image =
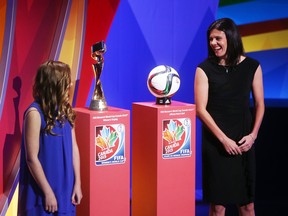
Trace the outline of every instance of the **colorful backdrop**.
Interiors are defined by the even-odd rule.
[[[284,0],[221,0],[206,1],[198,0],[148,0],[142,1],[132,0],[0,0],[0,159],[0,211],[5,215],[17,184],[18,160],[21,138],[23,113],[25,109],[31,102],[32,83],[37,67],[47,59],[61,60],[71,65],[74,86],[71,92],[71,102],[74,107],[88,107],[94,86],[93,77],[91,51],[91,45],[97,41],[104,40],[107,46],[107,51],[104,56],[105,62],[101,79],[105,95],[108,105],[131,110],[132,102],[151,101],[155,100],[148,90],[146,84],[147,76],[151,69],[160,64],[166,64],[175,68],[179,73],[181,80],[181,87],[172,100],[177,100],[189,103],[194,103],[194,72],[198,63],[207,56],[206,31],[209,24],[217,18],[227,17],[233,18],[239,26],[247,54],[258,59],[262,65],[264,76],[265,97],[268,105],[278,106],[282,105],[286,106],[288,97],[288,2]],[[197,125],[196,165],[197,163],[196,190],[201,192],[202,186],[201,182],[200,125],[198,120]]]

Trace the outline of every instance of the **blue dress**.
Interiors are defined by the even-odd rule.
[[[62,126],[58,121],[52,132],[57,133],[57,136],[53,136],[44,132],[46,124],[42,110],[37,102],[33,102],[24,113],[24,117],[28,109],[32,107],[36,108],[40,114],[41,118],[41,130],[39,140],[39,153],[38,157],[40,161],[47,179],[56,197],[58,205],[58,211],[53,214],[45,211],[43,191],[41,191],[30,172],[26,162],[24,140],[24,132],[22,136],[21,153],[20,165],[19,186],[18,215],[21,216],[67,215],[68,216],[75,215],[75,206],[72,204],[71,199],[74,183],[74,175],[72,153],[72,135],[71,131],[72,127],[68,121]]]

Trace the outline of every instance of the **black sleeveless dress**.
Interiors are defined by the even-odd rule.
[[[206,74],[208,78],[209,86],[207,110],[212,116],[216,123],[227,136],[237,142],[245,135],[249,134],[252,130],[253,122],[250,106],[250,98],[253,79],[257,68],[259,66],[259,62],[247,56],[241,63],[234,67],[227,68],[211,62],[207,60],[198,65]],[[255,191],[255,157],[254,146],[247,152],[241,155],[233,156],[229,155],[225,150],[223,146],[203,123],[202,130],[202,149],[203,199],[209,203],[226,205],[229,204],[236,204],[240,205],[247,204],[254,201]]]

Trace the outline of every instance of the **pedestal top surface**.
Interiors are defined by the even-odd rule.
[[[128,111],[128,110],[116,107],[112,107],[110,106],[109,105],[108,110],[103,111],[91,110],[87,107],[77,107],[73,108],[77,111],[81,111],[82,112],[95,114],[106,113],[111,112],[124,111]]]
[[[157,104],[154,102],[136,102],[132,104],[144,105],[143,106],[153,107],[159,109],[164,108],[162,109],[167,109],[171,108],[172,109],[176,107],[185,106],[190,106],[194,107],[195,105],[196,104],[192,104],[183,102],[176,101],[172,101],[171,104],[167,105],[161,105]]]

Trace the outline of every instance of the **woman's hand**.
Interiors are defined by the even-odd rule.
[[[229,155],[241,155],[242,153],[241,149],[239,147],[235,141],[227,137],[224,141],[223,144],[224,147],[226,151]]]
[[[252,147],[254,143],[255,140],[254,137],[250,134],[245,136],[239,141],[239,145],[240,145],[239,147],[241,151],[241,152],[245,152],[249,151]]]

